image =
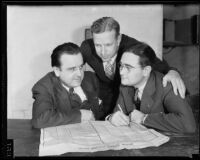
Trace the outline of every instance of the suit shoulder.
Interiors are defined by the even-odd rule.
[[[122,92],[126,91],[131,87],[128,86],[120,85],[119,89],[121,93]]]
[[[96,74],[93,72],[89,71],[85,71],[84,74],[84,79],[90,80],[91,79],[96,79]]]
[[[51,85],[53,76],[55,76],[53,74],[55,73],[52,72],[47,73],[46,75],[36,82],[32,89],[33,89],[43,86],[43,87],[47,87],[47,88]]]
[[[155,77],[156,85],[159,85],[159,88],[162,88],[165,93],[168,92],[173,89],[172,86],[171,82],[168,82],[166,87],[163,87],[163,78],[165,75],[164,74],[157,71],[153,71]]]
[[[91,39],[87,39],[83,41],[80,47],[81,48],[81,52],[82,51],[89,49],[93,46],[93,40]]]

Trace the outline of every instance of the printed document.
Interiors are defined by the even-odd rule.
[[[132,149],[136,149],[148,147],[153,146],[159,146],[169,141],[169,137],[162,134],[152,129],[148,129],[142,125],[133,123],[129,126],[121,126],[117,127],[113,125],[108,121],[89,121],[75,124],[63,125],[54,127],[50,127],[41,129],[40,143],[39,148],[39,156],[60,155],[69,152],[92,152],[109,150]]]

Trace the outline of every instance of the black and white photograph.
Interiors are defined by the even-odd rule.
[[[7,132],[2,149],[4,157],[104,157],[108,156],[121,157],[160,157],[195,158],[199,157],[199,55],[200,37],[199,33],[200,13],[200,3],[194,3],[157,3],[103,4],[87,3],[82,4],[60,3],[30,3],[5,3],[1,6],[4,10],[3,20],[2,41],[3,73],[2,86],[3,100],[2,115],[4,115],[6,125],[2,125]]]

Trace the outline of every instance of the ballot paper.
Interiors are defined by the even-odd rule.
[[[40,141],[39,150],[39,156],[43,156],[58,155],[69,152],[92,152],[109,150],[132,149],[136,149],[148,147],[153,146],[159,146],[169,141],[169,137],[162,134],[152,129],[148,129],[142,125],[134,123],[131,123],[130,126],[121,126],[117,127],[113,125],[108,121],[89,121],[75,124],[63,125],[54,127],[50,127],[41,129]]]

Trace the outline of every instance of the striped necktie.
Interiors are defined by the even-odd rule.
[[[108,61],[105,66],[105,73],[108,78],[112,80],[114,79],[115,65],[115,63],[111,64],[111,63],[112,62]]]

